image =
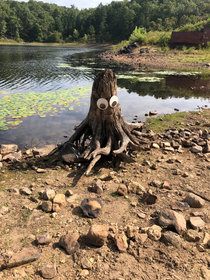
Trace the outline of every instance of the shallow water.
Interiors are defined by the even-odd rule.
[[[97,56],[104,49],[82,48],[77,48],[25,46],[0,46],[0,143],[17,143],[20,148],[27,147],[39,147],[46,144],[62,142],[73,133],[73,128],[85,118],[88,112],[92,84],[95,76],[98,72],[106,68],[112,69],[118,77],[118,95],[125,121],[131,122],[136,114],[139,121],[145,119],[145,113],[156,110],[159,114],[172,113],[176,107],[181,111],[194,110],[203,106],[209,106],[210,100],[210,80],[195,73],[181,73],[170,71],[147,71],[143,69],[131,69],[127,67],[101,61]]]

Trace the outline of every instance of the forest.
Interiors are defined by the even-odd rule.
[[[70,8],[46,3],[39,1],[29,0],[28,3],[9,0],[0,0],[0,37],[15,40],[19,42],[52,42],[65,43],[70,42],[93,43],[117,43],[123,40],[127,40],[136,27],[147,32],[153,31],[166,32],[174,30],[183,30],[190,29],[194,31],[198,29],[202,29],[204,25],[209,23],[210,5],[210,0],[126,0],[118,2],[114,1],[107,5],[101,4],[94,8],[78,10],[73,4]]]

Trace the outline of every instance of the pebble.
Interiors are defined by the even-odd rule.
[[[192,242],[197,242],[201,240],[201,234],[194,230],[193,229],[189,229],[185,234],[185,237],[187,241]]]
[[[190,225],[191,225],[193,229],[201,231],[204,227],[205,226],[205,222],[199,217],[190,217]]]
[[[149,238],[152,240],[157,241],[161,238],[161,233],[162,229],[161,227],[157,225],[154,225],[149,228],[147,233]]]
[[[49,264],[45,266],[41,269],[41,274],[43,278],[47,279],[51,279],[55,277],[57,273],[56,266],[55,264],[51,265],[52,264]]]
[[[41,207],[43,211],[47,212],[47,213],[52,211],[52,209],[53,205],[51,201],[44,201],[43,203],[42,201]]]
[[[43,245],[49,244],[52,240],[52,237],[48,234],[50,233],[47,233],[43,234],[39,236],[38,235],[37,242],[38,244]]]
[[[126,252],[126,251],[128,247],[127,238],[124,233],[120,233],[122,234],[117,233],[116,235],[115,233],[114,240],[117,247],[120,252]]]
[[[117,194],[121,195],[126,196],[128,192],[128,190],[126,186],[127,185],[121,184],[120,184],[117,190]]]
[[[87,235],[87,240],[89,244],[100,247],[101,246],[103,246],[107,238],[108,234],[109,227],[108,226],[100,225],[96,225],[96,224],[91,226]]]
[[[172,228],[174,227],[179,234],[180,234],[184,233],[187,229],[186,225],[186,221],[183,215],[172,210],[163,210],[160,214],[159,219],[159,223],[161,226],[165,226],[168,228]]]
[[[67,234],[62,236],[61,237],[59,241],[59,246],[63,247],[69,255],[74,253],[75,252],[79,249],[80,245],[77,240],[79,239],[79,234],[80,233],[76,232],[72,234],[70,233]]]
[[[191,206],[189,207],[196,208],[202,208],[204,206],[205,202],[205,200],[198,196],[192,193],[188,193],[184,201],[188,203]]]
[[[42,194],[42,199],[47,200],[49,200],[54,199],[55,195],[55,191],[52,189],[49,189],[45,190]]]
[[[92,218],[96,218],[98,215],[102,206],[102,201],[100,199],[96,198],[85,198],[81,203],[80,207],[82,210],[85,216]]]
[[[162,233],[161,241],[167,245],[172,245],[177,248],[180,248],[182,243],[182,241],[181,237],[176,233],[171,231],[167,231]]]

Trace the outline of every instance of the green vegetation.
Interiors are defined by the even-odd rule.
[[[168,114],[164,115],[160,117],[151,117],[146,119],[146,127],[148,130],[152,130],[156,132],[157,133],[161,133],[165,132],[166,129],[171,128],[177,128],[177,129],[186,127],[187,128],[188,127],[186,121],[189,115],[189,112],[177,112],[178,113]],[[204,123],[206,119],[205,116],[206,114],[209,115],[207,111],[207,114],[204,109],[203,111],[197,112],[199,111],[190,112],[192,115],[196,115],[199,114],[201,119],[202,119],[202,115],[204,117],[203,119]],[[203,127],[200,126],[201,130]],[[184,124],[185,122],[185,126]]]
[[[47,113],[48,115],[53,116],[58,112],[58,108],[61,110],[73,110],[75,105],[78,106],[81,104],[81,99],[90,96],[91,86],[85,87],[80,87],[78,86],[72,89],[62,90],[58,90],[55,92],[50,92],[40,93],[36,92],[22,93],[17,93],[11,94],[11,92],[0,92],[0,94],[3,94],[2,98],[0,98],[0,130],[6,130],[10,128],[18,125],[22,122],[22,118],[30,116],[37,114],[41,117],[46,117]]]
[[[170,32],[175,29],[193,31],[202,30],[204,26],[209,24],[210,0],[169,0],[165,1],[159,0],[155,1],[141,0],[135,0],[113,1],[107,5],[100,4],[97,8],[85,9],[80,11],[73,4],[70,8],[57,6],[56,4],[50,4],[39,1],[30,0],[26,3],[16,1],[0,0],[0,9],[1,13],[0,20],[0,37],[4,39],[11,39],[20,42],[28,42],[69,43],[73,42],[88,43],[98,43],[109,42],[116,43],[129,38],[131,42],[138,38],[139,43],[158,44],[162,46],[166,45]]]

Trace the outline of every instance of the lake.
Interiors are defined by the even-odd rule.
[[[173,112],[175,108],[184,111],[195,110],[201,107],[209,107],[210,101],[210,79],[196,72],[184,72],[149,70],[140,68],[135,69],[102,61],[97,56],[104,50],[99,48],[79,47],[20,46],[0,46],[0,144],[6,144],[13,143],[18,144],[20,148],[40,147],[46,144],[55,144],[64,142],[74,132],[73,128],[85,118],[89,110],[91,87],[96,74],[100,71],[109,68],[118,76],[118,96],[124,118],[127,122],[132,122],[135,115],[138,115],[137,121],[145,120],[145,113],[156,110],[159,115]]]

